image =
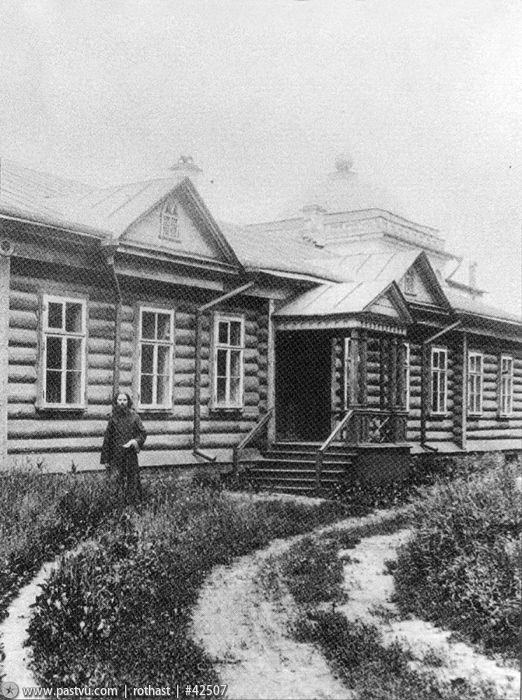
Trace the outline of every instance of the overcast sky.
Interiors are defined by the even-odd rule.
[[[350,154],[360,175],[392,193],[413,220],[440,228],[450,250],[479,261],[479,282],[493,292],[490,301],[517,310],[521,304],[522,82],[522,2],[518,0],[251,0],[0,0],[0,154],[29,166],[101,185],[165,174],[180,153],[193,155],[211,184],[210,207],[216,215],[237,222],[271,217],[299,198],[299,193],[331,168],[338,153]]]

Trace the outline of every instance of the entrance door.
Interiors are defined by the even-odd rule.
[[[278,331],[276,337],[276,431],[278,440],[313,441],[322,441],[329,435],[331,428],[331,339],[324,333],[309,331]]]

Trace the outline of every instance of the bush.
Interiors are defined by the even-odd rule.
[[[156,496],[142,513],[124,514],[114,529],[100,538],[96,546],[89,546],[66,562],[44,585],[30,627],[30,636],[37,672],[44,683],[50,685],[82,685],[131,686],[214,683],[216,678],[211,661],[190,638],[191,611],[206,576],[213,566],[230,562],[233,558],[265,545],[275,537],[296,534],[343,516],[346,510],[337,504],[305,505],[273,500],[232,499],[214,489],[197,489],[187,485],[158,480]]]
[[[477,475],[470,476],[466,473],[452,483],[440,484],[433,489],[429,498],[416,504],[413,512],[414,536],[401,550],[394,575],[398,602],[402,613],[410,612],[463,633],[469,640],[483,645],[484,649],[515,655],[518,648],[521,582],[519,564],[521,555],[519,495],[516,486],[517,464],[506,465],[489,456],[477,464]]]

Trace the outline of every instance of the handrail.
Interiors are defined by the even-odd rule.
[[[316,481],[316,487],[319,491],[321,484],[321,474],[324,455],[326,451],[342,429],[345,427],[354,414],[354,409],[350,409],[346,414],[341,421],[337,424],[328,437],[318,449],[316,455],[315,461]]]
[[[346,414],[340,422],[336,426],[322,445],[318,448],[318,452],[324,453],[328,448],[338,434],[346,425],[354,413],[354,409],[350,409]]]
[[[274,406],[265,413],[249,432],[233,449],[233,464],[234,472],[237,473],[239,462],[240,452],[244,450],[246,446],[264,427],[268,423],[274,412]]]

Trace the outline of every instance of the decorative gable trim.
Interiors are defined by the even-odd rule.
[[[409,310],[408,305],[399,287],[396,282],[393,282],[371,301],[363,310],[364,313],[370,313],[379,315],[383,315],[381,309],[385,310],[385,306],[378,303],[385,299],[389,302],[388,308],[392,308],[395,312],[394,316],[397,321],[404,324],[408,324],[413,323],[413,318]],[[383,314],[387,316],[392,316],[388,313]]]
[[[124,242],[128,231],[152,212],[159,207],[162,213],[165,205],[175,197],[177,203],[183,205],[196,224],[204,228],[217,247],[223,258],[221,262],[231,265],[243,272],[243,267],[232,248],[221,231],[218,225],[189,178],[185,178],[145,210],[128,225],[119,237],[120,241]]]

